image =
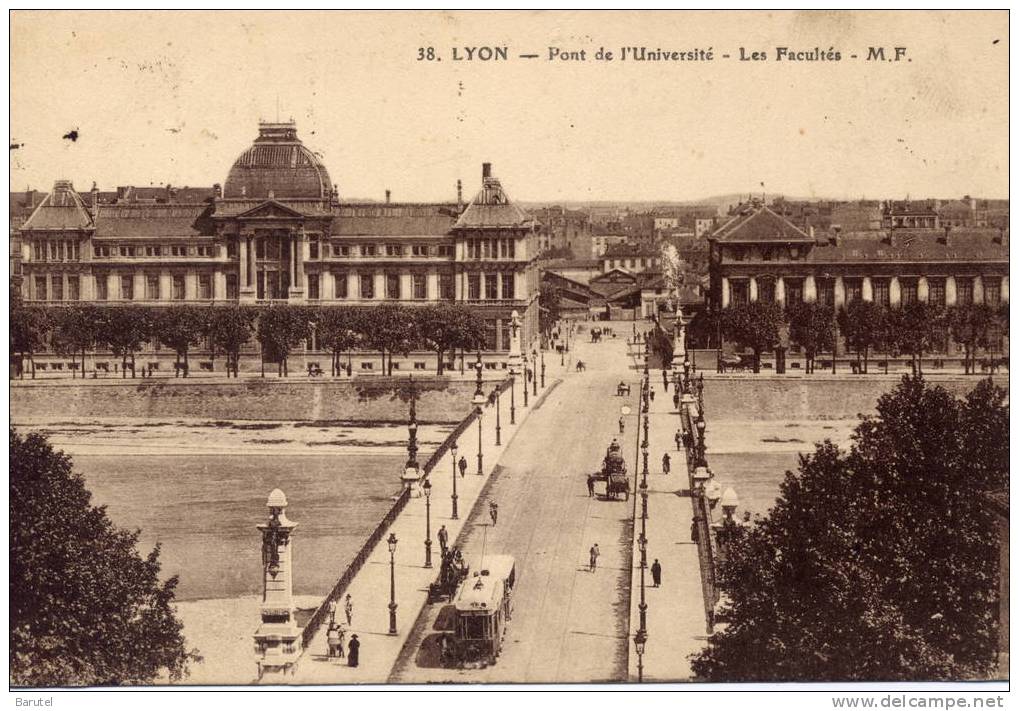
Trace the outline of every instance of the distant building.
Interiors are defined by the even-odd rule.
[[[631,272],[640,272],[659,269],[661,265],[661,254],[658,248],[646,244],[616,244],[607,248],[601,257],[603,272],[607,273],[615,269]]]
[[[589,259],[595,257],[592,236],[592,228],[590,216],[584,211],[567,209],[560,206],[554,206],[528,211],[536,219],[539,250],[543,253],[550,250],[571,251],[575,259]]]
[[[855,298],[893,306],[918,300],[946,306],[967,303],[988,303],[992,305],[1009,302],[1008,230],[968,228],[900,228],[874,232],[812,232],[803,230],[764,205],[748,205],[711,236],[711,300],[715,308],[758,300],[784,304],[815,301],[839,307]]]
[[[940,227],[940,223],[936,201],[931,200],[915,201],[904,200],[906,201],[887,201],[884,205],[882,211],[882,229],[936,229]]]
[[[19,288],[26,301],[56,306],[84,302],[161,306],[173,304],[371,304],[460,302],[472,307],[484,321],[488,351],[507,351],[510,343],[510,313],[517,310],[523,322],[523,343],[530,343],[538,334],[538,241],[536,220],[513,203],[485,163],[479,193],[465,208],[456,203],[400,204],[386,203],[346,203],[341,201],[324,165],[299,139],[293,122],[260,124],[258,138],[233,162],[222,188],[118,188],[117,193],[77,193],[69,181],[59,181],[12,233],[24,242],[24,278]]]

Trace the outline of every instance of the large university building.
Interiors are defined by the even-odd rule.
[[[223,184],[210,189],[122,188],[115,193],[78,193],[68,181],[59,181],[18,229],[21,254],[21,294],[28,303],[62,304],[85,301],[144,305],[193,304],[352,304],[460,302],[471,306],[485,323],[488,351],[508,351],[510,341],[510,314],[517,310],[522,320],[522,343],[529,344],[538,334],[537,222],[510,200],[487,163],[483,166],[480,191],[467,206],[458,201],[442,204],[401,204],[385,203],[343,203],[322,162],[298,138],[295,123],[260,123],[258,138],[234,161]]]

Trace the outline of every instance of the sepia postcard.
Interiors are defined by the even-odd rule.
[[[15,10],[9,14],[9,691],[15,706],[62,705],[82,690],[122,686],[153,691],[399,688],[694,690],[797,689],[812,683],[833,706],[926,707],[945,688],[966,708],[1002,707],[1009,676],[1009,11],[155,11]]]

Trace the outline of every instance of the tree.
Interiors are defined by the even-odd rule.
[[[70,457],[53,450],[43,435],[31,434],[24,438],[9,430],[10,493],[10,684],[17,686],[60,686],[144,684],[166,673],[172,681],[186,677],[189,663],[200,660],[196,650],[188,651],[173,606],[177,577],[160,582],[159,546],[143,559],[135,549],[140,534],[116,528],[106,515],[105,507],[94,507],[82,476],[72,470]]]
[[[976,371],[975,364],[976,348],[986,348],[990,347],[989,332],[996,319],[995,309],[986,304],[967,304],[950,307],[947,314],[947,319],[953,339],[964,348],[964,369],[967,374]]]
[[[311,319],[312,313],[309,308],[284,304],[273,305],[262,310],[258,317],[256,336],[262,347],[263,353],[267,351],[277,359],[279,376],[284,377],[288,376],[288,356],[301,342],[311,338]]]
[[[153,314],[148,308],[136,306],[111,306],[98,309],[97,335],[98,345],[106,345],[114,355],[121,358],[121,367],[122,377],[126,378],[128,357],[130,357],[132,378],[135,378],[135,355],[146,341],[152,337],[154,318]]]
[[[815,302],[804,302],[788,306],[785,313],[789,323],[789,338],[804,349],[806,358],[805,372],[810,373],[814,372],[814,360],[817,353],[833,349],[834,341],[834,313],[832,308]]]
[[[753,301],[748,303],[729,306],[721,312],[722,333],[742,347],[752,349],[754,356],[754,372],[759,374],[761,353],[775,347],[779,341],[779,329],[783,321],[782,309],[777,304],[758,301]]]
[[[838,315],[838,328],[845,338],[847,346],[856,353],[858,362],[862,358],[862,367],[861,372],[866,373],[868,369],[869,353],[871,348],[876,348],[880,343],[884,310],[880,305],[872,301],[865,301],[861,299],[855,299],[839,310]]]
[[[101,334],[101,323],[100,312],[97,307],[88,304],[63,308],[54,313],[52,339],[54,348],[57,353],[69,355],[74,359],[80,355],[81,361],[81,371],[84,378],[86,353],[91,350],[95,350]]]
[[[188,377],[189,369],[188,356],[191,348],[197,346],[208,333],[209,325],[204,309],[187,306],[171,306],[159,313],[154,319],[153,334],[162,344],[175,350],[175,377]]]
[[[28,358],[31,368],[31,377],[35,379],[34,353],[41,350],[45,345],[45,339],[51,328],[51,320],[47,312],[41,308],[24,306],[19,299],[12,305],[10,313],[10,352],[18,356],[15,362],[15,369],[21,379],[24,379],[24,358]]]
[[[813,454],[801,457],[798,473],[787,473],[778,500],[767,516],[730,539],[719,582],[728,599],[720,613],[729,622],[692,661],[696,675],[709,681],[954,680],[984,677],[991,667],[997,642],[995,605],[999,556],[993,518],[978,493],[1008,486],[1008,411],[1003,390],[984,380],[963,401],[917,377],[906,377],[895,390],[879,398],[876,415],[860,422],[848,453],[829,442],[818,444]]]
[[[257,316],[257,311],[251,307],[239,306],[212,306],[207,317],[209,333],[214,351],[221,351],[226,357],[226,365],[227,375],[233,372],[234,377],[239,377],[239,364],[240,350],[251,338],[254,332],[254,323]]]
[[[931,350],[937,333],[944,323],[944,311],[935,305],[918,301],[896,308],[889,309],[886,315],[888,335],[893,336],[898,349],[911,355],[912,371],[914,375],[922,374],[922,361],[923,353]]]

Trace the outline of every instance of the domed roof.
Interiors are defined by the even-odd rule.
[[[295,122],[269,123],[261,122],[259,126],[259,136],[250,148],[240,155],[230,170],[223,191],[223,198],[275,198],[279,199],[302,198],[324,199],[330,197],[331,183],[327,170],[321,162],[297,137]]]

